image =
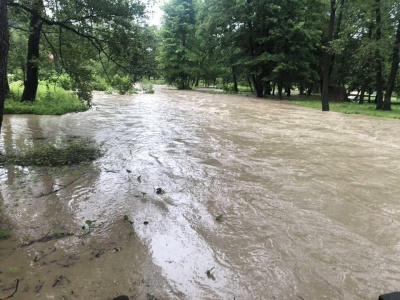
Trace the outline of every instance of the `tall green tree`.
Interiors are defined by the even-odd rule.
[[[336,0],[330,0],[330,16],[328,28],[327,50],[324,56],[323,82],[322,97],[322,111],[329,111],[329,85],[331,70],[332,56],[329,50],[329,44],[333,39],[335,22],[336,12]]]
[[[1,129],[3,118],[4,108],[4,104],[8,91],[7,68],[7,63],[9,48],[9,39],[8,20],[7,3],[5,0],[1,0],[0,3],[0,132],[1,134]]]
[[[186,89],[190,87],[191,82],[194,78],[196,73],[197,59],[195,52],[196,44],[196,33],[195,29],[196,19],[196,8],[195,1],[191,0],[172,0],[164,5],[164,14],[161,32],[162,39],[159,58],[161,71],[167,83],[174,85],[179,89]]]
[[[43,0],[23,1],[12,1],[7,2],[15,11],[29,19],[29,37],[27,53],[27,68],[22,101],[35,101],[38,83],[40,63],[40,51],[41,39],[45,37],[45,42],[52,51],[58,63],[64,67],[66,71],[70,72],[80,90],[86,94],[83,90],[87,87],[91,77],[81,75],[90,73],[87,68],[79,68],[82,64],[82,59],[85,53],[87,59],[94,58],[92,53],[104,53],[107,59],[118,63],[118,59],[121,55],[121,49],[127,50],[130,45],[126,43],[133,32],[132,25],[138,23],[144,14],[145,5],[138,1],[133,2],[126,0],[115,1],[105,0],[97,0],[79,1],[73,0],[57,1],[53,0],[44,2]],[[75,45],[75,53],[67,55],[68,51],[66,45]],[[71,62],[80,62],[74,67],[68,67],[67,59]],[[127,66],[120,63],[121,68]],[[22,23],[24,18],[17,20]],[[85,51],[82,46],[88,46]]]

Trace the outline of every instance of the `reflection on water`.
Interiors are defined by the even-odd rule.
[[[278,103],[241,97],[172,90],[162,87],[153,95],[120,96],[98,94],[93,98],[98,110],[58,117],[20,116],[6,117],[3,132],[4,150],[8,147],[19,149],[39,138],[54,139],[61,135],[75,135],[94,138],[105,149],[105,155],[90,166],[67,169],[49,174],[42,170],[1,169],[1,193],[21,233],[27,228],[37,234],[29,223],[33,222],[42,228],[78,228],[88,219],[97,221],[100,226],[96,231],[99,238],[113,238],[121,229],[118,222],[125,214],[134,222],[133,228],[138,240],[126,253],[142,253],[143,268],[166,279],[167,298],[197,299],[376,299],[381,294],[398,288],[400,205],[397,195],[400,191],[399,136],[396,130],[399,121],[319,112]],[[114,274],[117,268],[131,269],[123,259],[104,266],[106,274]],[[100,274],[95,278],[107,288],[108,284]],[[17,207],[13,201],[17,195],[24,198]],[[59,192],[43,197],[37,196],[60,188]],[[214,220],[220,213],[224,216],[222,223]],[[165,189],[165,194],[154,193],[157,188]],[[87,290],[87,296],[93,295],[94,290]],[[14,188],[20,183],[25,187],[19,189]],[[212,277],[206,274],[213,267]],[[74,249],[79,252],[79,241]]]

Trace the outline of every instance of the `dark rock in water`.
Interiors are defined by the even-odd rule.
[[[114,300],[129,300],[129,297],[125,295],[120,295],[122,296],[118,296],[113,299]]]
[[[380,295],[378,300],[400,300],[400,292],[394,292],[392,293],[386,294],[384,295]]]

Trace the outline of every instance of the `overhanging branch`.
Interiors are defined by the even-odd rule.
[[[39,19],[45,24],[51,26],[58,26],[71,32],[79,36],[88,40],[96,50],[102,53],[111,61],[117,66],[126,71],[129,72],[128,68],[122,65],[115,60],[104,48],[103,43],[107,42],[93,35],[81,32],[77,30],[77,29],[67,25],[66,22],[61,22],[47,19],[40,14]],[[8,0],[8,6],[21,9],[31,14],[36,13],[32,9],[20,3],[15,2],[12,0]]]

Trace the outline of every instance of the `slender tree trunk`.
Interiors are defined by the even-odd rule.
[[[382,64],[383,66],[382,60],[383,60],[380,47],[380,43],[382,34],[381,23],[381,11],[380,0],[375,0],[376,25],[376,41],[377,45],[375,54],[376,68],[376,109],[379,110],[379,109],[383,109],[383,85]]]
[[[330,75],[331,59],[331,55],[327,50],[324,56],[324,69],[323,76],[322,99],[322,111],[329,111],[329,87]],[[336,0],[331,0],[330,20],[329,24],[328,35],[328,47],[331,40],[332,42],[334,29],[335,22],[336,4]]]
[[[234,90],[237,94],[239,92],[238,87],[236,72],[235,68],[236,67],[232,66],[232,77],[234,86]]]
[[[24,83],[24,89],[21,101],[31,102],[35,101],[38,85],[39,63],[38,65],[39,51],[40,39],[42,24],[40,17],[43,10],[43,0],[35,0],[32,7],[32,11],[30,23],[30,34],[28,44],[27,62],[27,66],[26,79]]]
[[[248,82],[252,95],[254,92],[251,80],[252,79],[248,78]]]
[[[393,92],[396,79],[396,77],[399,67],[399,62],[400,40],[400,13],[398,13],[397,18],[397,22],[398,22],[397,26],[395,42],[392,55],[392,61],[390,73],[388,79],[387,90],[386,88],[385,96],[383,104],[383,110],[391,110],[391,100],[392,92]]]
[[[361,88],[361,91],[359,100],[359,104],[364,104],[365,92],[366,88],[365,90],[365,86],[364,84]]]
[[[7,0],[0,0],[0,132],[1,134],[1,129],[3,118],[4,108],[4,104],[7,94],[8,96],[9,89],[7,77],[7,65],[9,46],[9,32],[8,25],[7,4]]]
[[[269,97],[272,93],[272,89],[270,80],[269,82],[268,80],[265,84],[265,96],[269,95]]]
[[[278,84],[278,96],[281,101],[282,99],[283,84],[282,81],[284,80],[280,80],[280,82]]]
[[[287,97],[291,97],[291,88],[292,87],[288,86],[285,91],[287,96]]]

